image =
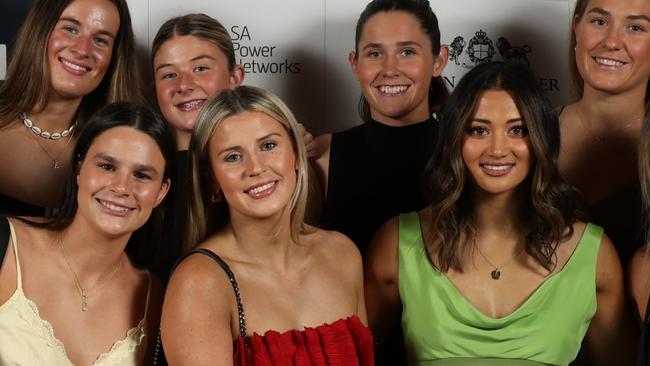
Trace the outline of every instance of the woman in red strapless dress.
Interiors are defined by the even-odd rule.
[[[161,329],[162,341],[169,364],[178,365],[374,365],[373,338],[365,324],[366,314],[363,293],[361,257],[355,245],[343,234],[316,229],[303,223],[307,189],[307,157],[300,130],[292,114],[279,98],[261,89],[243,86],[222,93],[203,106],[190,142],[192,181],[190,189],[189,235],[186,239],[187,247],[195,247],[182,257],[171,278],[165,299]],[[207,232],[206,227],[219,227],[213,232]],[[213,226],[214,219],[227,218]]]

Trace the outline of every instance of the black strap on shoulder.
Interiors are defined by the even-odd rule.
[[[187,252],[181,256],[174,266],[171,272],[173,273],[176,267],[187,257],[194,254],[202,254],[207,256],[214,260],[224,271],[228,277],[229,280],[235,293],[237,307],[238,311],[239,329],[240,336],[242,339],[246,339],[246,326],[244,310],[242,305],[240,289],[233,273],[226,262],[215,253],[208,249],[202,248],[197,248]]]
[[[9,220],[5,217],[1,217],[0,220],[0,269],[1,269],[8,247],[8,245],[10,234]]]

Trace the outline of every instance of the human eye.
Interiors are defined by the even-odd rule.
[[[373,58],[377,58],[381,56],[382,54],[383,53],[379,50],[369,50],[366,54],[368,57]]]
[[[646,28],[641,25],[637,24],[632,24],[628,26],[628,28],[629,30],[635,33],[644,32],[646,31]]]
[[[509,131],[511,135],[520,137],[524,137],[528,135],[528,131],[527,126],[523,125],[515,125],[517,126],[512,126]]]
[[[194,71],[200,72],[203,72],[209,70],[210,68],[208,66],[204,65],[200,65],[196,67],[195,66]]]
[[[115,170],[115,166],[113,164],[106,162],[100,162],[96,165],[101,169],[107,171],[113,171]]]
[[[232,163],[237,162],[241,160],[241,155],[237,153],[230,153],[225,156],[223,160],[228,163]]]
[[[598,26],[603,26],[607,25],[607,21],[606,20],[602,18],[597,17],[590,20],[590,23],[595,25]]]
[[[172,79],[176,77],[176,73],[172,72],[165,72],[167,73],[163,73],[160,78],[162,80],[167,80]]]
[[[487,136],[489,133],[489,129],[483,126],[470,126],[467,131],[467,132],[470,136],[479,137]]]
[[[101,46],[106,46],[110,45],[110,41],[107,39],[103,37],[96,37],[95,39],[95,43]]]
[[[267,151],[272,150],[277,146],[277,143],[272,141],[268,141],[263,143],[262,142],[261,148],[263,151]]]
[[[75,34],[78,32],[76,27],[75,27],[71,25],[66,25],[68,24],[64,25],[61,28],[63,31],[68,33]]]
[[[133,174],[133,175],[137,180],[146,181],[153,179],[151,177],[151,176],[141,171],[135,171]]]
[[[401,53],[404,56],[408,56],[416,54],[415,50],[411,48],[406,48],[402,50]]]

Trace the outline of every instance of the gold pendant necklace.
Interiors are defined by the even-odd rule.
[[[58,159],[60,155],[67,150],[68,145],[72,139],[72,135],[67,135],[68,139],[64,146],[62,150],[61,150],[55,155],[51,154],[41,143],[34,135],[30,134],[31,137],[44,152],[49,156],[52,161],[52,165],[53,169],[59,169],[62,165],[62,161]]]
[[[490,273],[491,278],[494,280],[500,280],[501,276],[501,270],[506,266],[519,257],[523,253],[525,249],[525,244],[522,248],[515,256],[506,262],[498,266],[495,265],[485,256],[477,245],[475,239],[472,242],[474,247],[482,258],[491,266],[494,268]]]
[[[110,281],[107,281],[112,278],[117,272],[121,265],[124,256],[122,253],[118,263],[110,274],[105,277],[103,283],[98,279],[90,288],[86,289],[83,288],[77,275],[73,269],[69,260],[62,241],[60,233],[57,236],[57,240],[59,245],[65,261],[69,270],[73,277],[81,299],[81,308],[82,312],[86,312],[89,310],[88,301],[88,293],[92,290],[97,290],[101,288]]]

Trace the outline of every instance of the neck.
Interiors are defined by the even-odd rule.
[[[428,106],[425,107],[427,108],[420,111],[414,111],[402,116],[395,117],[391,117],[379,114],[372,110],[371,111],[371,118],[375,121],[382,124],[393,127],[403,127],[419,123],[428,120],[431,116],[428,111]]]
[[[520,237],[524,225],[521,220],[521,193],[518,191],[499,194],[491,194],[481,191],[474,193],[474,203],[473,218],[478,232],[484,237],[495,236],[503,238],[515,236]]]
[[[60,99],[55,101],[50,100],[42,110],[38,111],[38,108],[31,111],[26,111],[29,118],[39,127],[44,130],[51,132],[60,132],[68,128],[74,121],[74,117],[81,102],[81,98],[71,100],[64,100]]]
[[[60,233],[62,243],[68,258],[73,264],[75,273],[84,284],[91,283],[95,283],[98,278],[112,271],[116,266],[120,265],[121,256],[125,255],[124,250],[131,235],[125,235],[118,237],[108,237],[89,229],[89,226],[81,222],[77,216],[66,230]]]
[[[618,94],[610,94],[590,88],[585,85],[583,97],[576,104],[576,108],[579,118],[589,121],[590,125],[597,127],[601,126],[609,132],[626,132],[622,127],[626,127],[632,131],[640,129],[643,118],[645,114],[645,102],[646,86]],[[638,133],[634,133],[638,137]]]
[[[190,148],[189,147],[191,136],[191,132],[190,132],[183,130],[175,129],[176,134],[177,150],[180,151],[186,151]]]
[[[229,226],[239,251],[243,256],[257,263],[268,263],[272,266],[278,268],[289,268],[291,251],[295,247],[295,243],[291,237],[290,222],[290,215],[287,213],[269,218],[261,219],[252,219],[249,217],[242,217],[236,214],[231,211],[231,219]]]

